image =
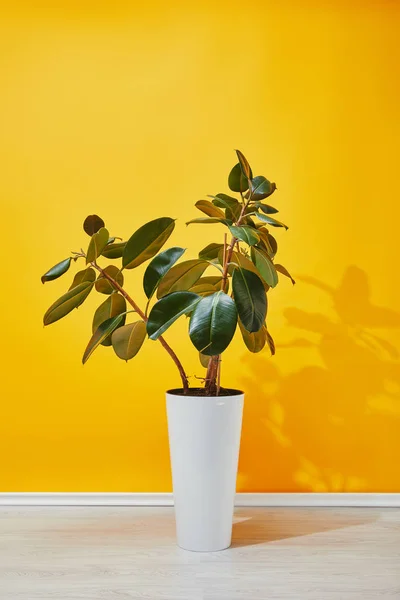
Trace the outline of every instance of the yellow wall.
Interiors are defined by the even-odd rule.
[[[102,299],[94,295],[68,318],[43,330],[42,313],[69,285],[65,279],[41,286],[40,274],[88,241],[80,226],[87,213],[98,212],[114,234],[127,237],[144,222],[162,215],[179,218],[170,245],[184,245],[192,257],[207,242],[223,239],[220,225],[185,229],[185,221],[195,216],[194,202],[208,193],[226,191],[226,176],[234,161],[233,148],[241,148],[256,170],[278,183],[274,200],[291,229],[276,232],[281,245],[280,259],[299,279],[294,289],[286,279],[270,296],[269,327],[278,345],[277,357],[246,354],[239,338],[224,356],[223,385],[243,387],[247,392],[238,488],[242,491],[400,491],[400,403],[398,242],[399,58],[398,40],[400,4],[389,1],[301,1],[94,3],[83,2],[34,6],[29,2],[4,8],[0,31],[0,186],[2,232],[0,481],[1,491],[163,491],[171,489],[163,390],[180,384],[175,369],[158,343],[148,341],[136,359],[126,364],[101,347],[83,368],[80,361],[90,333],[91,315]],[[192,375],[202,375],[196,352],[185,337],[185,321],[166,335]],[[127,275],[132,294],[143,304],[139,269]]]

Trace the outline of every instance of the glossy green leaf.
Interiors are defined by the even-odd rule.
[[[248,182],[247,178],[243,174],[242,169],[240,163],[237,163],[233,168],[230,173],[228,179],[228,184],[230,189],[235,192],[245,192],[248,188]]]
[[[117,356],[123,360],[127,361],[133,358],[139,351],[145,340],[147,335],[145,322],[141,320],[119,327],[112,333],[111,339],[113,348]]]
[[[89,281],[85,281],[67,292],[51,305],[45,314],[43,321],[45,326],[57,321],[65,316],[75,308],[81,305],[89,294],[94,284]]]
[[[113,293],[98,307],[94,315],[92,326],[92,334],[97,330],[101,323],[112,317],[123,314],[123,318],[121,321],[120,325],[124,325],[125,321],[126,305],[126,300],[120,293]],[[111,345],[111,337],[109,336],[101,343],[106,346]]]
[[[270,287],[275,287],[278,282],[278,276],[274,265],[269,257],[267,253],[258,248],[252,247],[251,252],[252,259],[262,277]]]
[[[151,340],[156,340],[161,335],[181,316],[191,311],[197,304],[200,300],[200,297],[194,293],[186,291],[178,291],[167,295],[156,303],[150,312],[147,324],[147,332]]]
[[[219,290],[217,290],[216,286],[215,286],[211,284],[203,283],[197,283],[188,290],[199,295],[200,296],[206,296],[214,293]]]
[[[264,287],[260,277],[251,271],[244,269],[235,269],[232,278],[232,286],[235,302],[239,316],[245,329],[251,333],[259,331],[265,320],[267,309],[267,299]]]
[[[277,209],[269,205],[261,203],[262,202],[257,202],[256,201],[255,206],[265,214],[274,214],[279,212]]]
[[[178,247],[173,247],[162,252],[154,257],[148,266],[144,274],[143,283],[143,287],[148,300],[152,297],[158,286],[161,280],[182,255],[185,251],[185,249]]]
[[[236,150],[236,153],[238,157],[241,168],[243,174],[246,179],[252,179],[252,171],[250,166],[246,158],[240,150]]]
[[[250,270],[257,274],[258,272],[256,267],[251,260],[242,254],[241,252],[233,251],[231,258],[230,265],[228,266],[228,270],[229,274],[232,274],[234,270],[236,265],[245,269]],[[223,254],[224,253],[220,252],[219,257],[219,261],[222,266],[223,263]]]
[[[228,215],[231,215],[236,221],[239,217],[242,209],[242,205],[238,201],[238,200],[227,195],[223,194],[218,194],[214,196],[212,201],[215,206],[225,209],[225,214],[227,218],[232,218]]]
[[[200,278],[209,265],[210,264],[206,261],[198,259],[193,259],[177,264],[170,269],[162,279],[157,288],[157,297],[160,298],[172,292],[187,290],[191,288]]]
[[[296,283],[295,281],[288,271],[283,265],[279,264],[275,264],[275,268],[276,270],[290,279],[293,285]]]
[[[206,369],[208,368],[209,360],[210,362],[211,357],[203,354],[200,351],[199,353],[199,359],[202,366]]]
[[[78,285],[84,282],[94,282],[96,279],[96,274],[93,268],[89,267],[76,273],[74,277],[73,281],[69,289],[70,290],[77,286]]]
[[[226,217],[225,216],[224,212],[217,207],[211,202],[206,200],[200,200],[195,203],[196,208],[210,217],[214,217],[216,218],[223,219]]]
[[[237,312],[235,304],[231,297],[220,291],[212,295],[203,297],[195,307],[190,318],[189,333],[192,342],[198,351],[205,355],[211,356],[220,354],[228,347],[234,335],[237,323]]]
[[[106,294],[112,294],[116,289],[101,273],[96,280],[95,286],[96,290],[101,293]],[[102,270],[113,279],[122,287],[124,283],[124,278],[122,272],[115,265],[109,265]]]
[[[42,284],[43,283],[54,280],[58,278],[69,270],[71,263],[71,258],[69,257],[54,266],[41,277]]]
[[[241,226],[229,226],[229,229],[234,237],[240,240],[245,242],[251,246],[256,244],[259,242],[260,238],[256,230],[251,227],[247,225]]]
[[[256,332],[251,333],[246,330],[239,318],[239,325],[243,340],[245,344],[249,351],[253,353],[257,353],[261,351],[264,347],[267,339],[267,331],[264,325],[260,330]]]
[[[126,246],[126,242],[122,242],[120,243],[115,243],[107,244],[106,246],[102,252],[102,256],[103,256],[109,259],[114,259],[121,258],[123,255]]]
[[[103,227],[97,232],[92,235],[89,245],[86,258],[86,265],[96,260],[100,256],[104,249],[107,244],[109,238],[109,234],[108,230]]]
[[[223,214],[224,218],[209,217],[207,218],[199,218],[193,219],[187,222],[186,221],[186,225],[193,224],[205,224],[222,223],[226,225],[230,224],[229,220],[225,219],[225,214],[224,216]]]
[[[85,351],[82,359],[82,363],[85,364],[96,348],[105,341],[122,322],[125,315],[120,315],[113,317],[108,319],[101,323],[92,336],[89,342]]]
[[[275,183],[272,183],[263,176],[257,176],[252,179],[251,184],[251,199],[258,201],[266,198],[272,194],[275,191],[276,187]]]
[[[224,245],[223,244],[211,243],[202,250],[199,253],[199,258],[202,259],[212,261],[218,258],[218,254],[221,249],[223,249]]]
[[[105,223],[104,222],[99,216],[94,214],[95,215],[89,215],[85,220],[83,226],[84,231],[90,236],[91,236],[99,231],[100,229],[105,227]]]
[[[136,231],[127,242],[123,255],[123,268],[130,269],[136,267],[154,256],[161,248],[170,236],[175,226],[174,219],[167,217],[163,217],[145,224]]]
[[[275,227],[284,227],[287,231],[288,227],[288,226],[281,222],[269,216],[259,213],[256,215],[258,219]]]

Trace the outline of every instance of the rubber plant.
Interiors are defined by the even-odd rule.
[[[203,395],[217,395],[224,392],[220,385],[221,355],[229,346],[238,327],[244,342],[250,352],[257,353],[267,346],[271,353],[275,353],[274,343],[266,324],[269,290],[278,284],[278,273],[295,282],[285,267],[275,262],[277,242],[270,232],[270,228],[288,228],[274,217],[278,210],[264,201],[276,191],[276,185],[263,176],[254,176],[246,157],[237,149],[238,162],[229,173],[228,186],[237,196],[220,193],[198,201],[195,205],[205,216],[191,220],[186,225],[222,224],[226,229],[223,239],[209,244],[199,252],[198,258],[180,261],[186,249],[175,246],[161,251],[174,230],[175,220],[169,217],[158,218],[143,225],[126,241],[110,235],[103,220],[96,215],[90,215],[84,220],[83,229],[91,237],[86,252],[82,249],[54,266],[41,277],[43,283],[54,280],[67,272],[72,264],[80,260],[85,263],[84,268],[76,273],[67,292],[51,305],[44,315],[44,326],[54,323],[81,305],[93,290],[107,297],[95,311],[92,324],[92,335],[83,355],[84,364],[100,345],[111,346],[118,358],[129,361],[138,353],[147,337],[160,343],[174,362],[180,374],[183,394],[189,391],[188,377],[181,362],[163,335],[177,319],[184,316],[188,317],[188,332],[191,341],[199,353],[201,364],[205,370]],[[143,308],[125,289],[124,273],[148,262],[143,278],[143,288],[146,300]],[[104,260],[114,261],[104,267]]]

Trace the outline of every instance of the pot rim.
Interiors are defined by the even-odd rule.
[[[167,390],[166,394],[172,395],[178,397],[187,398],[191,397],[192,398],[205,399],[226,398],[234,396],[244,395],[244,391],[233,388],[225,388],[223,389],[228,390],[232,393],[217,396],[215,395],[209,396],[211,395],[196,395],[190,394],[191,390],[202,390],[205,388],[197,387],[189,388],[189,389],[187,394],[183,394],[183,388],[175,388]]]

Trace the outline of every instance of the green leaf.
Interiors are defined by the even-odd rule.
[[[170,236],[175,226],[174,220],[168,217],[163,217],[145,224],[136,231],[127,242],[123,255],[123,268],[130,269],[136,267],[154,256],[161,248]]]
[[[245,225],[241,226],[229,226],[229,229],[234,237],[240,240],[245,242],[251,246],[256,244],[259,242],[260,238],[256,230],[249,226]]]
[[[105,223],[104,222],[99,216],[94,214],[95,215],[89,215],[85,220],[83,226],[84,231],[90,236],[91,236],[99,231],[100,229],[105,227]]]
[[[258,219],[275,227],[284,227],[287,231],[288,227],[288,226],[281,222],[273,218],[263,214],[257,213],[257,215],[256,215]]]
[[[81,305],[89,294],[93,286],[93,283],[89,281],[85,281],[67,292],[51,305],[45,314],[43,322],[45,326],[55,322],[65,316],[75,308]]]
[[[144,321],[140,320],[118,328],[112,333],[111,339],[113,348],[117,356],[123,360],[127,361],[133,358],[138,352],[143,344],[147,334],[146,329],[146,325]]]
[[[235,269],[233,273],[232,282],[235,303],[241,320],[245,329],[251,333],[259,331],[263,325],[265,320],[267,309],[267,299],[265,290],[261,279],[254,272],[244,269]]]
[[[240,163],[237,163],[233,168],[230,173],[228,179],[228,184],[230,189],[235,192],[245,192],[248,188],[248,179],[243,175],[242,170]]]
[[[103,256],[109,259],[114,259],[121,258],[123,255],[126,245],[127,242],[124,242],[120,243],[115,243],[107,244],[102,253],[102,257]]]
[[[251,199],[256,201],[264,199],[271,195],[275,191],[276,187],[275,183],[272,183],[263,176],[257,176],[252,179],[251,184]]]
[[[157,297],[160,298],[172,292],[187,290],[193,286],[203,274],[209,264],[206,260],[193,259],[177,264],[170,269],[162,279],[158,286],[157,293]]]
[[[290,274],[284,266],[280,264],[276,264],[274,265],[276,270],[290,279],[293,285],[296,283],[292,276]]]
[[[221,354],[229,345],[234,335],[237,323],[237,312],[235,304],[231,297],[220,291],[212,295],[204,297],[200,301],[195,307],[190,319],[189,330],[189,334],[192,342],[198,351],[205,355],[211,356]]]
[[[200,300],[200,297],[194,293],[186,291],[178,291],[167,295],[156,303],[153,307],[150,313],[147,324],[147,332],[151,340],[155,340],[167,330],[169,326],[177,320],[181,316],[191,311],[197,304]]]
[[[251,180],[252,178],[252,171],[250,166],[246,158],[240,150],[236,150],[236,153],[238,157],[241,170],[244,176],[247,180]]]
[[[222,276],[208,276],[206,277],[202,277],[197,281],[195,285],[190,288],[190,292],[191,291],[200,295],[208,295],[215,292],[221,290]],[[223,291],[228,294],[229,286],[229,281],[227,278],[226,284]]]
[[[82,359],[82,363],[85,364],[96,348],[105,341],[122,322],[125,315],[120,314],[114,317],[108,319],[101,323],[92,336],[85,351]]]
[[[211,202],[206,200],[200,200],[196,202],[195,207],[210,217],[214,217],[218,218],[223,219],[225,218],[225,214]]]
[[[184,253],[185,249],[178,247],[173,247],[167,250],[166,250],[155,256],[148,266],[144,274],[143,283],[143,287],[147,298],[150,299],[153,295],[163,277]]]
[[[71,263],[71,258],[69,257],[54,266],[41,277],[41,280],[43,284],[48,281],[54,280],[58,278],[69,270]]]
[[[278,276],[274,265],[268,255],[259,248],[252,247],[251,251],[252,259],[262,277],[270,287],[275,287],[278,282]]]
[[[228,225],[232,223],[228,220],[224,218],[208,217],[210,218],[201,218],[193,219],[185,223],[187,224],[186,225],[197,223],[195,224],[205,224],[222,223],[226,225]]]
[[[202,259],[212,261],[218,258],[218,254],[220,250],[224,248],[224,244],[211,243],[202,250],[199,253],[199,258]]]
[[[120,293],[113,293],[98,307],[94,315],[92,326],[92,333],[94,333],[103,322],[112,317],[123,314],[123,318],[120,325],[124,325],[125,321],[126,305],[126,300]],[[102,341],[102,345],[109,346],[111,345],[111,336]]]
[[[69,289],[70,290],[72,289],[81,283],[86,282],[94,282],[96,279],[96,274],[93,268],[89,267],[76,273],[74,277],[73,281]]]
[[[239,325],[243,340],[245,344],[249,351],[253,353],[257,353],[261,351],[264,347],[266,342],[267,336],[267,331],[265,326],[263,325],[259,331],[251,333],[246,330],[239,318]]]
[[[236,268],[235,265],[252,271],[257,274],[258,272],[255,266],[250,259],[243,255],[241,252],[233,251],[230,263],[232,263],[228,267],[229,274],[232,274],[234,269]],[[223,264],[223,251],[221,251],[218,258],[221,265]]]
[[[240,215],[242,207],[238,200],[227,195],[223,194],[218,194],[214,196],[212,201],[215,206],[225,209],[225,215],[229,218],[230,213],[234,217],[234,221],[238,219]]]
[[[269,205],[261,203],[262,202],[257,202],[256,201],[255,206],[264,213],[267,214],[274,214],[280,211],[277,210],[277,209]]]
[[[97,278],[95,285],[96,290],[101,293],[106,294],[112,294],[115,290],[114,286],[101,274]],[[124,278],[122,272],[117,267],[113,265],[109,265],[102,270],[117,282],[122,287],[124,283]]]
[[[206,296],[214,293],[219,290],[217,290],[216,286],[215,286],[211,284],[203,283],[199,283],[198,281],[198,283],[191,287],[189,291],[190,291],[199,295],[200,296]]]
[[[107,244],[109,238],[109,234],[108,230],[103,227],[97,232],[92,235],[89,245],[86,258],[86,264],[90,263],[96,260],[100,256],[104,249]]]
[[[211,358],[212,357],[203,354],[199,352],[199,359],[202,366],[207,369],[208,367],[209,362]]]

